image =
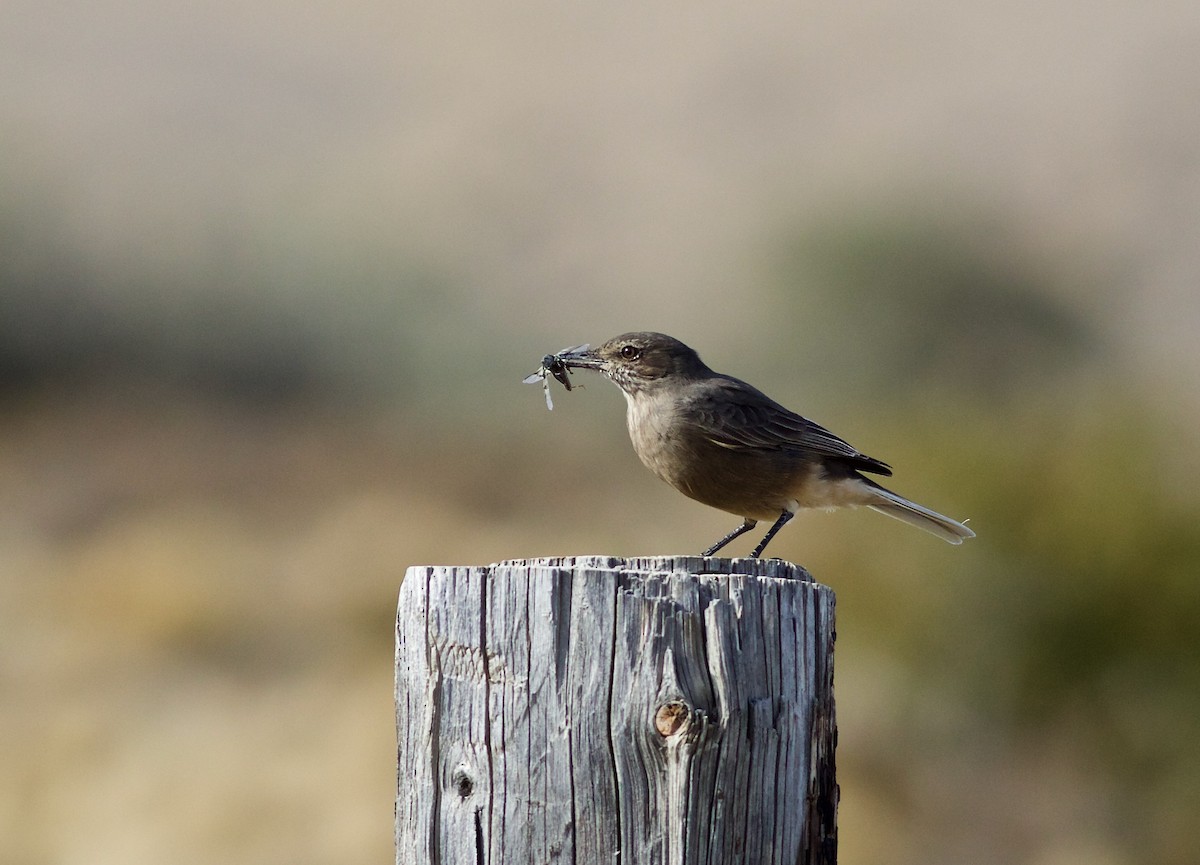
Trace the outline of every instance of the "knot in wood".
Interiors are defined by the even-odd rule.
[[[681,732],[686,729],[690,719],[691,707],[680,699],[662,704],[657,709],[654,720],[655,727],[659,734],[665,738]]]
[[[475,783],[468,769],[465,765],[459,765],[454,771],[451,778],[452,785],[461,799],[466,799],[470,797],[474,789]]]

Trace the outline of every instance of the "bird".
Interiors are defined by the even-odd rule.
[[[967,525],[912,502],[864,475],[892,476],[890,465],[864,454],[824,427],[788,409],[748,383],[708,368],[694,349],[667,334],[645,331],[620,334],[595,348],[581,346],[546,357],[570,368],[597,371],[619,387],[627,401],[627,427],[636,455],[651,472],[689,498],[742,518],[742,523],[701,553],[709,557],[762,521],[773,520],[769,530],[750,555],[758,559],[781,528],[801,510],[864,506],[914,526],[956,545],[976,535]]]

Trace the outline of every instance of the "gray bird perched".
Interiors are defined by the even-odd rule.
[[[861,475],[861,471],[890,477],[890,466],[865,455],[823,427],[783,407],[746,382],[712,371],[688,345],[659,332],[633,332],[618,336],[594,349],[580,347],[549,357],[567,368],[592,369],[603,373],[621,389],[627,400],[627,423],[633,446],[642,462],[661,479],[693,499],[743,518],[743,523],[702,553],[709,557],[763,520],[775,521],[751,555],[758,558],[781,527],[801,509],[864,506],[911,524],[956,545],[976,534],[967,526],[912,502]]]

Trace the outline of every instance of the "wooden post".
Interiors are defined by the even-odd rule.
[[[833,693],[834,594],[798,566],[778,560],[671,557],[634,559],[581,557],[511,561],[485,567],[410,567],[399,594],[396,652],[398,759],[397,865],[734,865],[834,865],[836,857],[835,723]]]

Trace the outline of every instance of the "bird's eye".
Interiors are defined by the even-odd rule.
[[[630,344],[626,344],[621,348],[620,353],[622,358],[628,360],[635,360],[641,356],[641,349],[634,345]]]

